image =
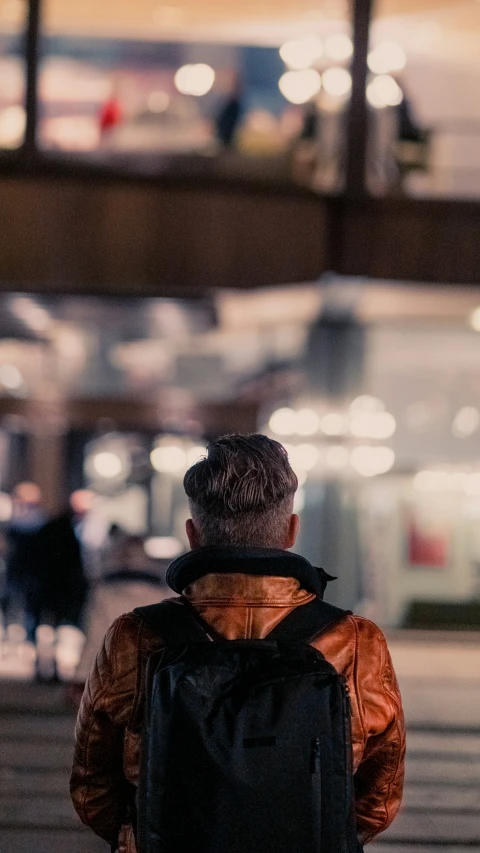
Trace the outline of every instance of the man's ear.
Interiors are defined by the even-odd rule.
[[[198,550],[201,546],[200,538],[197,530],[194,523],[192,518],[187,519],[185,527],[187,536],[190,546],[191,550]]]
[[[297,514],[293,514],[290,516],[287,540],[285,545],[285,549],[289,549],[295,544],[297,537],[299,529],[300,523],[300,519]]]

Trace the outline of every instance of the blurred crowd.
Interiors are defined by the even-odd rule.
[[[165,597],[167,589],[164,579],[167,563],[147,556],[143,537],[130,535],[114,524],[109,527],[95,511],[94,493],[84,489],[73,492],[64,511],[53,517],[46,512],[40,488],[33,482],[22,482],[13,489],[11,518],[1,533],[0,550],[2,571],[0,575],[1,638],[0,655],[27,656],[32,667],[32,674],[39,680],[63,680],[83,685],[107,628],[117,616],[138,606],[153,603]]]

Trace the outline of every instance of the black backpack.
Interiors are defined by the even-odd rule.
[[[210,628],[186,600],[176,599],[136,610],[166,641],[166,648],[151,656],[147,665],[145,722],[137,803],[137,840],[139,853],[351,853],[361,850],[355,829],[349,699],[344,679],[308,641],[345,616],[345,612],[318,599],[294,609],[264,640],[226,640]]]

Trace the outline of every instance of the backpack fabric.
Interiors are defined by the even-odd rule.
[[[137,841],[139,853],[353,853],[360,850],[355,830],[349,700],[344,679],[308,641],[346,614],[318,599],[296,608],[263,640],[226,640],[215,633],[187,601],[176,599],[136,610],[163,638],[167,647],[151,656],[147,668],[145,723],[137,803]]]

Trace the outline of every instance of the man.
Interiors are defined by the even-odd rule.
[[[208,455],[188,470],[183,481],[192,514],[185,527],[192,551],[173,562],[166,577],[170,587],[187,598],[206,623],[227,639],[265,638],[290,612],[322,596],[328,576],[303,558],[288,552],[295,542],[300,520],[292,511],[297,481],[282,445],[262,435],[222,437],[208,446]],[[146,662],[150,654],[164,646],[163,641],[137,613],[129,613],[116,620],[108,631],[86,686],[77,722],[75,755],[71,784],[72,800],[82,820],[122,853],[135,853],[133,830],[128,823],[128,808],[138,783],[140,743],[144,703]],[[399,809],[402,794],[405,739],[400,695],[383,633],[372,622],[349,614],[313,641],[313,645],[347,679],[352,709],[352,731],[357,829],[361,844],[370,840],[390,824]]]

